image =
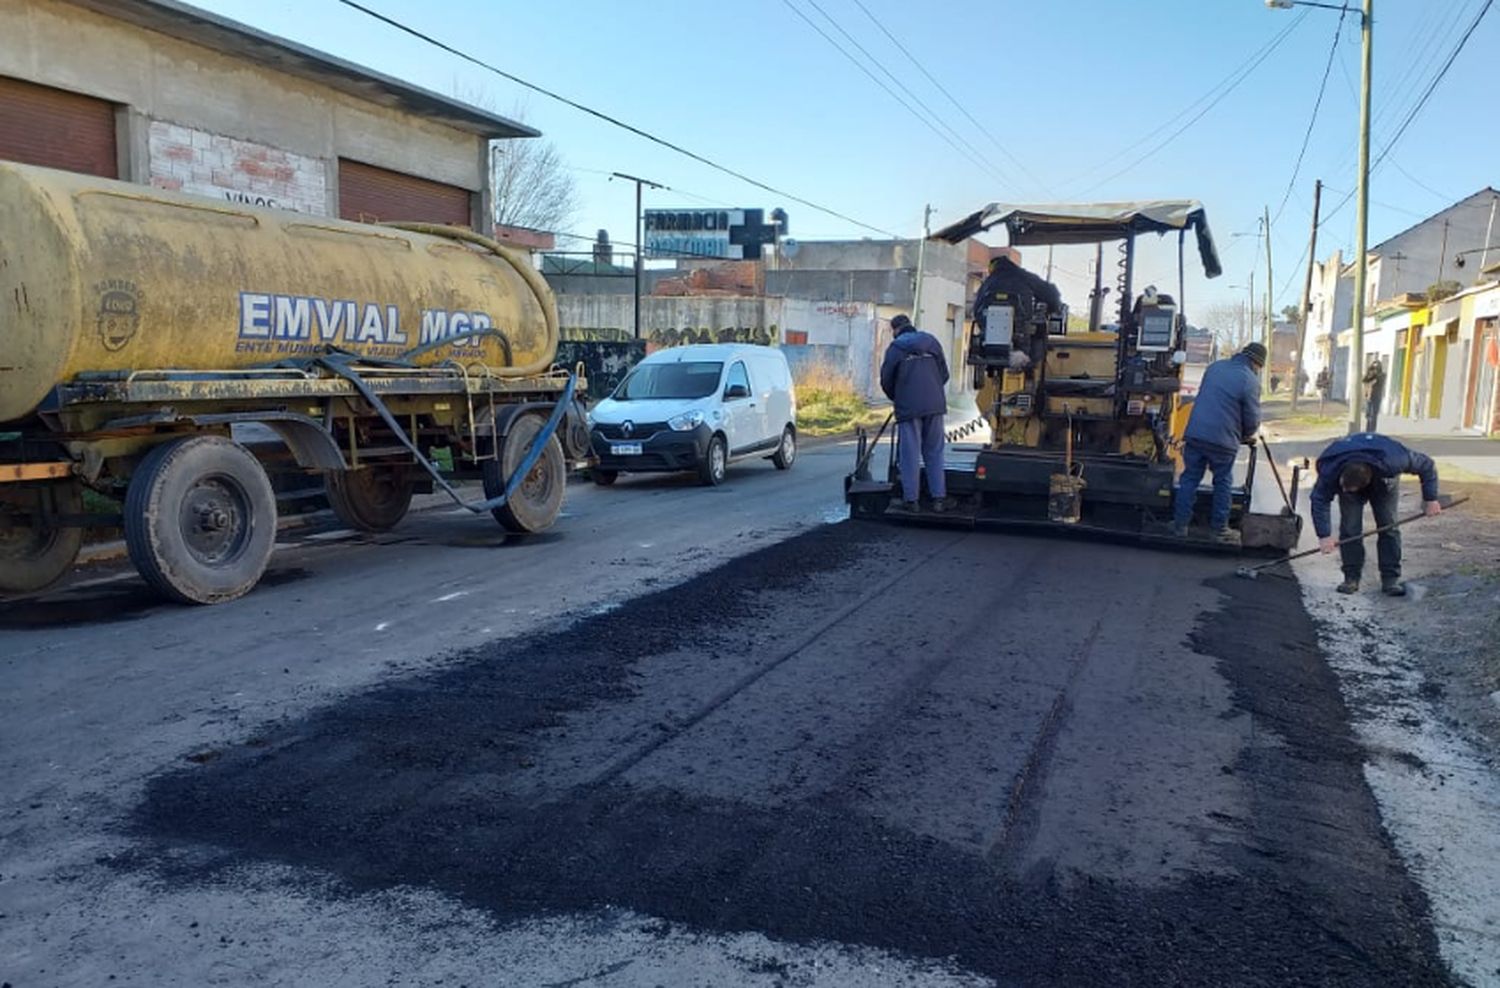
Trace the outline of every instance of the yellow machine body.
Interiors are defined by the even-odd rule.
[[[451,340],[413,358],[417,364],[484,364],[488,373],[514,379],[538,374],[552,366],[558,342],[557,314],[551,291],[526,257],[457,229],[373,226],[276,210],[243,207],[50,169],[0,162],[0,423],[17,421],[33,413],[55,386],[84,376],[121,375],[144,370],[238,370],[316,355],[332,346],[371,358],[397,358],[425,344]]]

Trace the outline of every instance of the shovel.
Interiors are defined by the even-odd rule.
[[[1252,580],[1257,579],[1262,570],[1321,552],[1321,547],[1314,547],[1257,565],[1248,567],[1239,567],[1236,571],[1237,576]],[[1336,545],[1341,545],[1362,540],[1397,528],[1427,516],[1423,511],[1398,520],[1390,525],[1381,527],[1354,537],[1339,540]],[[1466,496],[1446,502],[1443,506],[1444,510],[1449,510],[1466,502],[1470,499]],[[1440,498],[1440,502],[1446,499]]]

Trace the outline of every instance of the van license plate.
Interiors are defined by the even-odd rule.
[[[618,456],[630,456],[642,454],[642,445],[639,443],[629,443],[625,444],[611,444],[611,454]]]

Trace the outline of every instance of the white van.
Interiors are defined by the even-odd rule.
[[[590,436],[595,462],[590,471],[597,484],[612,485],[621,472],[695,471],[704,485],[721,484],[730,461],[755,455],[771,459],[778,469],[789,469],[796,456],[796,402],[790,371],[783,353],[776,348],[746,344],[702,344],[658,350],[639,363],[609,397],[599,402],[590,413]]]

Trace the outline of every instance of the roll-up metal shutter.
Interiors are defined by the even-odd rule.
[[[0,159],[64,169],[111,178],[118,177],[115,105],[107,101],[12,78],[0,76]]]
[[[398,221],[438,223],[467,227],[471,226],[471,195],[467,189],[340,158],[339,165],[339,209],[341,218],[365,222],[387,222]]]

